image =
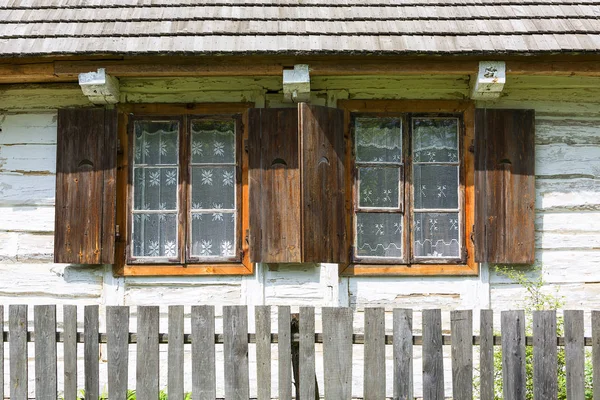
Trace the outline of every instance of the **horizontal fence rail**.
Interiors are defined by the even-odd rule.
[[[492,310],[480,310],[479,335],[474,335],[473,311],[463,310],[450,312],[450,334],[443,334],[441,310],[422,310],[421,335],[414,335],[413,311],[409,309],[393,309],[393,326],[385,327],[385,310],[381,308],[365,308],[363,333],[353,333],[353,311],[348,308],[322,308],[322,333],[315,332],[315,308],[301,306],[298,314],[292,314],[289,306],[278,306],[275,320],[270,306],[256,306],[254,316],[249,316],[247,306],[223,306],[222,332],[215,332],[215,308],[211,306],[192,306],[189,316],[185,315],[183,306],[168,306],[168,332],[159,332],[160,311],[158,306],[138,306],[136,315],[137,330],[130,333],[130,306],[106,306],[106,332],[100,332],[99,306],[84,306],[83,331],[77,329],[77,306],[66,305],[63,310],[62,330],[57,330],[57,310],[55,305],[34,306],[32,320],[25,305],[9,305],[8,310],[8,326],[4,327],[4,318],[0,318],[0,361],[8,359],[10,399],[28,399],[29,342],[34,342],[35,399],[56,399],[59,392],[57,381],[58,343],[62,343],[62,359],[64,374],[62,391],[65,400],[78,400],[77,373],[78,358],[83,358],[85,399],[96,399],[100,396],[99,345],[106,345],[109,400],[127,399],[130,352],[134,351],[136,356],[135,380],[137,399],[157,399],[159,392],[159,344],[167,345],[168,399],[184,399],[184,353],[191,352],[192,399],[215,399],[217,391],[216,367],[225,372],[222,384],[226,399],[249,399],[249,380],[256,380],[258,399],[291,399],[293,395],[300,399],[352,399],[353,345],[363,345],[364,399],[384,399],[386,394],[386,346],[392,346],[393,399],[414,399],[414,346],[420,346],[422,359],[422,395],[424,400],[445,399],[443,346],[450,346],[450,356],[453,399],[473,399],[474,346],[478,346],[479,399],[492,400],[495,395],[495,353],[501,349],[503,399],[526,399],[526,347],[533,347],[533,394],[536,399],[558,398],[558,352],[563,350],[567,399],[585,399],[585,346],[591,347],[594,398],[600,398],[600,311],[592,311],[592,337],[584,337],[584,312],[577,310],[564,310],[564,335],[557,336],[557,316],[555,311],[534,311],[531,320],[526,321],[524,311],[501,311],[500,336],[494,333]],[[317,380],[315,344],[321,344],[325,376]],[[249,344],[255,344],[256,373],[250,377],[249,360]],[[271,371],[272,344],[277,344],[278,371]],[[216,345],[222,346],[223,364],[216,366]],[[277,375],[278,393],[271,393],[272,373]],[[4,362],[0,362],[0,389],[4,387]],[[253,318],[256,333],[249,333],[249,317]],[[277,323],[277,334],[271,331],[271,320]],[[187,317],[191,331],[183,332]],[[78,355],[78,343],[83,343],[83,353]],[[0,304],[0,316],[4,316],[4,307]],[[33,319],[33,331],[28,325]]]

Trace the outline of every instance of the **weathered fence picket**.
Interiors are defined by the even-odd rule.
[[[532,318],[533,337],[525,337],[526,315],[522,310],[501,312],[501,337],[493,335],[492,310],[481,310],[479,336],[473,335],[473,311],[454,311],[450,313],[450,334],[442,333],[442,313],[439,309],[422,311],[422,336],[413,333],[413,310],[394,309],[392,332],[386,335],[384,308],[365,308],[364,313],[364,332],[353,332],[353,311],[348,308],[322,308],[322,333],[315,332],[315,308],[301,306],[299,316],[292,318],[289,306],[277,307],[278,333],[271,333],[272,309],[268,306],[255,307],[255,333],[248,333],[248,309],[244,306],[223,306],[223,333],[215,332],[216,311],[214,306],[192,306],[190,317],[186,317],[183,306],[169,306],[168,311],[168,335],[159,331],[159,306],[137,306],[137,331],[130,332],[130,306],[106,307],[106,333],[99,333],[99,306],[84,306],[83,333],[77,330],[77,306],[64,306],[62,321],[57,321],[56,306],[35,306],[30,316],[25,305],[10,305],[8,309],[8,332],[4,330],[4,320],[0,318],[0,360],[8,355],[10,399],[26,400],[28,396],[28,367],[35,366],[35,399],[56,399],[62,390],[65,400],[77,400],[77,345],[84,343],[83,364],[86,399],[101,390],[108,390],[109,399],[126,400],[128,392],[130,357],[136,359],[136,398],[158,398],[160,377],[159,360],[159,344],[168,344],[167,390],[170,398],[185,398],[184,359],[186,352],[191,352],[192,369],[191,390],[193,399],[214,399],[223,391],[227,399],[245,399],[250,398],[249,343],[256,343],[256,394],[259,400],[268,400],[272,394],[272,344],[277,343],[279,395],[281,399],[318,399],[320,394],[318,382],[322,378],[326,398],[350,400],[352,392],[353,345],[363,345],[364,399],[383,399],[386,395],[386,345],[393,345],[393,398],[404,400],[413,399],[416,391],[422,393],[424,399],[442,399],[451,391],[444,388],[444,363],[452,369],[452,397],[457,400],[473,399],[473,345],[480,345],[480,400],[494,399],[494,346],[502,350],[502,371],[504,398],[518,400],[526,397],[525,346],[533,346],[533,399],[556,399],[559,389],[557,378],[558,347],[564,346],[566,365],[566,390],[568,399],[585,397],[585,346],[591,346],[595,395],[600,396],[600,312],[593,311],[591,317],[592,337],[584,337],[584,312],[568,310],[564,312],[564,337],[557,337],[556,311],[535,311]],[[423,386],[414,389],[413,346],[421,346]],[[101,343],[106,344],[107,374],[101,382],[99,372]],[[317,378],[317,346],[322,343],[324,375]],[[57,367],[62,355],[65,386],[57,387]],[[217,381],[216,368],[224,368],[224,382]],[[217,366],[216,349],[223,353],[223,364]],[[443,360],[444,346],[450,346],[450,359]],[[185,334],[186,318],[190,318],[191,334]],[[28,342],[33,342],[34,354],[28,354]],[[62,342],[63,354],[57,354],[58,342]],[[28,323],[32,318],[33,330],[28,332]],[[0,316],[6,308],[0,305]]]

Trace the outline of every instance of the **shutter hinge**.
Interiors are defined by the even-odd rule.
[[[245,240],[247,245],[249,245],[249,229],[246,229],[245,236]]]
[[[473,225],[472,227],[471,236],[470,234],[470,239],[473,244],[475,243],[475,225]]]
[[[474,140],[471,140],[471,143],[469,147],[469,152],[474,153],[475,151],[474,144]]]
[[[247,154],[249,151],[249,144],[248,139],[244,139],[244,149]]]
[[[120,239],[120,226],[118,223],[115,227],[115,241],[121,240]]]

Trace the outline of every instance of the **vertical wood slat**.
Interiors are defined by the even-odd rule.
[[[525,394],[526,373],[525,368],[525,318],[524,311],[521,310],[517,311],[501,311],[501,329],[503,393],[505,399],[518,400],[525,400]]]
[[[168,396],[173,399],[183,399],[184,393],[184,306],[168,306],[168,371],[167,384]]]
[[[279,399],[284,400],[291,400],[292,396],[292,383],[291,379],[292,373],[291,364],[292,366],[291,355],[291,308],[288,306],[279,306],[278,309],[278,385]]]
[[[63,310],[63,319],[64,341],[63,345],[64,357],[64,400],[77,400],[77,306],[73,305],[64,305]]]
[[[96,305],[88,305],[84,307],[84,363],[85,389],[86,397],[94,399],[99,397],[99,307]]]
[[[533,378],[534,388],[534,400],[556,399],[558,391],[557,374],[556,315],[556,311],[552,310],[547,310],[543,311],[533,311],[533,364],[534,374]]]
[[[9,335],[10,397],[13,400],[26,400],[28,397],[28,377],[27,326],[28,321],[27,312],[27,305],[9,305]]]
[[[248,318],[246,306],[223,306],[223,340],[225,377],[225,398],[235,400],[247,400],[249,395],[248,328]]]
[[[385,398],[386,373],[385,368],[385,311],[381,306],[376,308],[365,308],[364,345],[364,383],[363,387],[364,393],[363,398],[366,400],[372,400]]]
[[[159,306],[139,306],[137,309],[137,333],[138,337],[137,341],[136,368],[136,393],[138,398],[143,399],[157,399],[159,391]]]
[[[106,308],[107,338],[107,354],[108,366],[107,370],[108,378],[108,395],[111,400],[127,400],[127,395],[128,373],[129,351],[129,307],[125,306],[109,306]]]
[[[192,395],[194,400],[214,400],[216,397],[216,378],[215,355],[215,310],[214,306],[205,306],[192,306],[191,322],[192,336]]]
[[[352,320],[353,316],[351,308],[337,308],[325,307],[322,309],[323,331],[323,347],[324,369],[326,372],[324,382],[324,390],[325,398],[340,400],[350,400],[352,396]]]
[[[4,399],[4,307],[0,303],[0,399]]]
[[[413,391],[413,346],[412,335],[413,337],[412,327],[413,311],[410,309],[393,309],[393,336],[394,340],[393,344],[394,364],[394,382],[393,387],[394,399],[403,400],[411,400],[414,398]]]
[[[306,399],[308,400],[315,399],[316,388],[315,375],[315,316],[314,307],[300,307],[299,330],[300,341],[299,344],[299,367],[300,399]]]
[[[271,400],[271,306],[255,306],[255,312],[256,341],[257,385],[257,400]]]
[[[56,305],[34,305],[34,324],[35,340],[34,344],[35,356],[35,386],[36,400],[55,400],[57,397],[57,364],[56,317]]]
[[[429,310],[423,310],[422,318],[423,342],[422,348],[423,354],[423,400],[444,400],[444,382],[443,359],[442,342],[441,319],[441,309],[431,309]]]
[[[465,399],[472,400],[473,396],[473,319],[471,310],[451,311],[451,346],[452,368],[452,381],[453,399],[457,400],[461,400]]]
[[[593,380],[593,399],[600,399],[600,311],[593,310],[592,313],[592,358]]]
[[[564,310],[565,348],[567,399],[585,399],[585,394],[584,374],[585,364],[584,339],[584,315],[582,310]]]
[[[494,400],[494,358],[493,335],[493,314],[492,310],[481,310],[480,315],[480,400]]]

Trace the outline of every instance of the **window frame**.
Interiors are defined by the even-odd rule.
[[[248,244],[246,240],[249,224],[248,183],[248,156],[246,146],[248,135],[247,110],[255,105],[251,103],[213,103],[209,104],[127,104],[118,106],[119,115],[118,128],[119,145],[117,157],[117,223],[116,252],[113,273],[118,276],[204,275],[248,275],[254,272],[253,264],[249,260]],[[215,260],[189,260],[189,244],[185,239],[191,229],[190,210],[188,206],[191,191],[186,183],[191,178],[191,156],[188,148],[191,143],[189,136],[192,119],[234,117],[240,136],[237,140],[236,147],[237,155],[236,184],[238,188],[236,195],[238,217],[236,223],[239,261]],[[133,129],[133,122],[152,118],[168,119],[181,121],[179,161],[178,201],[181,208],[178,212],[178,234],[180,241],[178,250],[180,258],[178,262],[148,262],[131,260],[129,252],[131,236],[133,168],[131,157],[133,135],[128,133]]]
[[[344,110],[345,118],[346,156],[346,187],[349,203],[346,221],[348,232],[352,233],[351,246],[351,260],[349,264],[340,266],[340,276],[369,275],[478,275],[480,266],[475,261],[473,234],[474,224],[474,103],[470,101],[386,100],[339,100],[338,107]],[[413,258],[411,232],[405,234],[403,240],[404,245],[403,258],[405,262],[401,263],[395,260],[376,260],[364,258],[359,262],[354,254],[354,245],[356,238],[354,219],[358,208],[358,199],[356,191],[357,179],[355,161],[355,144],[353,134],[353,121],[356,116],[388,116],[403,114],[402,138],[404,163],[404,185],[405,199],[403,220],[405,224],[403,230],[411,229],[414,207],[412,178],[413,168],[411,136],[407,133],[412,130],[412,117],[458,116],[463,123],[459,128],[460,173],[459,178],[459,205],[463,205],[462,213],[463,217],[459,225],[459,232],[462,238],[461,244],[462,250],[460,259],[439,260],[435,259],[413,261],[409,257],[406,246],[410,246],[410,257]]]

